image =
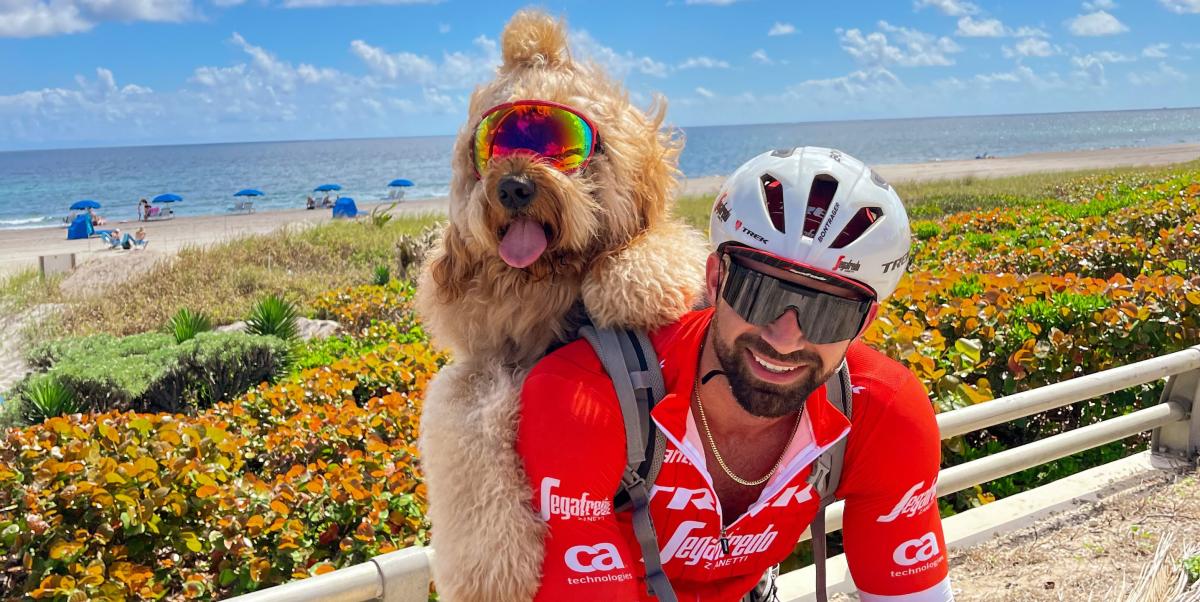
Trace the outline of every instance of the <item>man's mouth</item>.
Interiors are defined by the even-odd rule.
[[[498,232],[500,240],[499,253],[503,261],[512,267],[519,269],[527,267],[535,262],[544,254],[552,233],[549,226],[542,224],[527,216],[522,216],[516,218]]]
[[[756,362],[765,369],[776,374],[784,374],[789,373],[801,366],[797,365],[786,365],[773,362],[765,359],[752,351],[749,352]]]

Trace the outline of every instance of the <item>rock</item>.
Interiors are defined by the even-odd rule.
[[[306,341],[316,338],[326,338],[337,334],[342,327],[338,322],[329,320],[316,320],[304,318],[297,318],[297,339]],[[246,324],[243,320],[213,329],[218,332],[245,332]]]

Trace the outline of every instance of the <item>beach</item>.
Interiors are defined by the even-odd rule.
[[[159,259],[171,256],[186,246],[203,246],[249,235],[267,233],[282,227],[302,228],[332,220],[330,210],[294,210],[175,218],[171,220],[144,222],[111,222],[102,229],[118,228],[130,233],[142,226],[150,243],[144,251],[107,250],[100,239],[66,240],[64,227],[0,230],[0,277],[38,267],[38,256],[75,253],[77,266],[86,266],[87,277],[68,284],[87,286],[119,281],[150,266]],[[922,181],[944,179],[1001,177],[1033,173],[1136,166],[1158,166],[1200,159],[1200,144],[1180,144],[1167,146],[1032,154],[981,160],[962,160],[873,166],[878,173],[890,182]],[[713,194],[725,178],[713,176],[684,180],[679,193],[683,196]],[[410,213],[442,213],[447,201],[443,198],[403,201],[396,211]],[[361,210],[370,211],[374,206],[363,204]]]

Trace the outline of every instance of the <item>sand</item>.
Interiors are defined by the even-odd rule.
[[[305,227],[332,220],[329,209],[309,211],[297,210],[176,218],[172,220],[146,222],[120,222],[103,226],[131,232],[141,225],[145,227],[150,244],[144,251],[106,250],[99,239],[67,241],[64,228],[43,228],[19,230],[0,230],[0,277],[25,269],[37,268],[39,255],[75,253],[77,264],[116,277],[146,269],[158,259],[171,256],[184,246],[209,244],[247,235],[265,233],[281,227]],[[1040,172],[1132,166],[1154,166],[1200,159],[1200,143],[1158,147],[1034,154],[983,160],[964,160],[875,166],[884,178],[894,182],[977,177],[998,177]],[[714,176],[685,180],[680,192],[684,196],[714,194],[725,178]],[[405,201],[397,209],[404,212],[445,212],[446,198]],[[94,263],[105,259],[105,265]]]

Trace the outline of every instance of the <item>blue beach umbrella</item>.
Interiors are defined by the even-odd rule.
[[[181,196],[174,194],[167,193],[169,194],[161,194],[153,198],[152,201],[154,203],[164,203],[179,202],[183,200]]]
[[[235,197],[251,197],[264,196],[263,192],[256,189],[245,189],[241,190],[234,194]]]
[[[320,192],[339,191],[343,188],[337,184],[323,184],[314,189],[314,192]]]
[[[405,179],[395,179],[390,182],[388,186],[391,187],[410,187],[414,186],[413,182],[409,180]]]
[[[77,201],[70,206],[70,210],[76,210],[97,209],[101,207],[100,203],[96,201],[87,199]]]

